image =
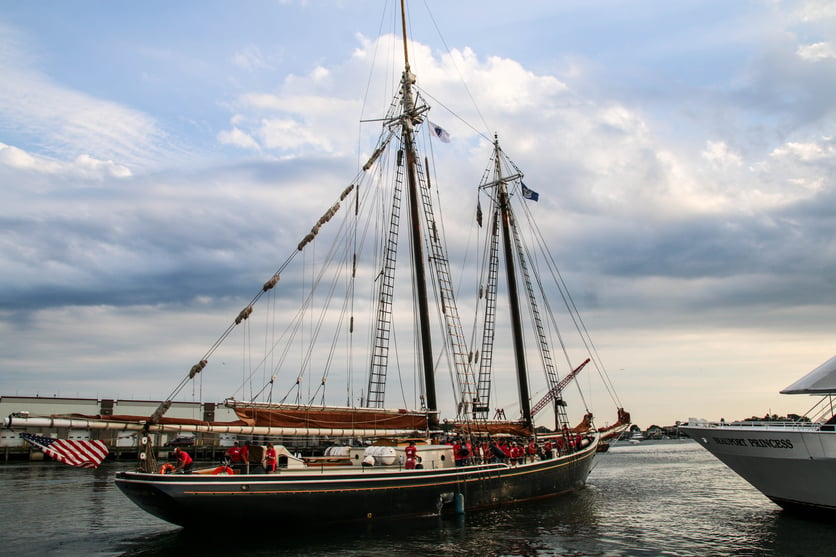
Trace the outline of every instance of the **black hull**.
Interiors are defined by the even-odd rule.
[[[577,453],[550,460],[512,467],[499,464],[435,470],[392,470],[358,469],[347,472],[330,471],[297,473],[284,471],[278,474],[229,476],[185,475],[166,475],[125,472],[117,474],[116,485],[133,501],[147,512],[171,523],[189,527],[207,527],[226,525],[232,522],[256,523],[261,522],[306,524],[445,514],[496,507],[523,501],[555,496],[582,488],[590,471],[595,451],[594,443]]]

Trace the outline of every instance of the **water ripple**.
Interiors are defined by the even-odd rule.
[[[288,531],[279,524],[266,530],[219,532],[217,536],[186,532],[144,513],[117,490],[112,479],[117,470],[128,468],[128,464],[107,464],[96,471],[79,470],[53,463],[0,465],[0,511],[5,518],[2,541],[3,555],[155,556],[185,554],[266,556],[271,555],[421,556],[425,555],[646,557],[651,556],[804,556],[831,555],[836,544],[836,531],[830,523],[801,519],[784,512],[690,440],[616,446],[598,459],[586,489],[563,497],[452,518],[363,523],[359,525]]]

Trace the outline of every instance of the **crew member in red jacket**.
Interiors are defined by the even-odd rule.
[[[267,443],[267,448],[265,452],[265,468],[267,473],[271,473],[276,471],[277,459],[277,451],[272,443]]]
[[[224,454],[226,458],[228,458],[231,466],[236,467],[242,463],[242,450],[238,441],[235,441],[233,446],[229,447]]]
[[[178,447],[174,449],[173,453],[177,459],[177,463],[175,469],[175,473],[191,474],[193,465],[193,460],[187,452]]]
[[[410,441],[408,446],[404,448],[405,456],[405,469],[415,469],[417,458],[417,448],[414,441]]]

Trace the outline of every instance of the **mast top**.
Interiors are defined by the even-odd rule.
[[[401,0],[401,9],[402,31],[403,46],[404,52],[405,68],[408,73],[409,70],[409,62],[408,58],[407,37],[406,25],[405,12],[405,0]]]

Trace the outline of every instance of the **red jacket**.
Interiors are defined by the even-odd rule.
[[[228,456],[233,464],[242,462],[243,459],[242,454],[242,450],[240,446],[233,446],[228,449],[225,453],[226,456]]]
[[[181,449],[177,455],[177,459],[178,467],[187,466],[185,465],[192,464],[193,460],[190,455]]]

